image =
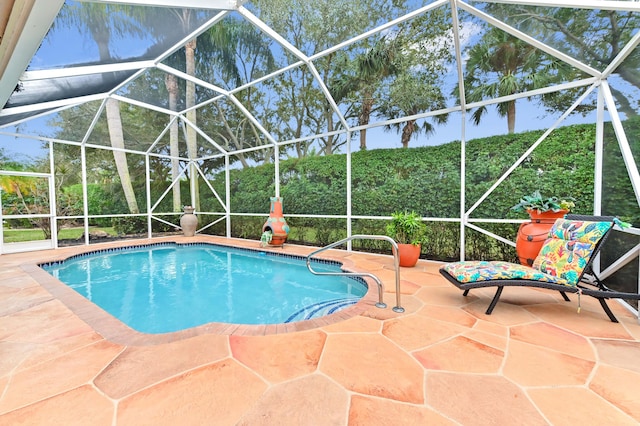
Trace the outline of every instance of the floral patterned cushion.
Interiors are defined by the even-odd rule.
[[[528,266],[501,261],[460,261],[446,264],[443,269],[460,282],[464,283],[481,281],[498,280],[502,279],[509,280],[519,279],[566,284],[564,280],[556,276],[550,275]]]
[[[544,273],[561,278],[566,281],[568,285],[573,286],[577,285],[579,278],[590,259],[596,245],[611,227],[612,222],[595,222],[558,219],[550,230],[547,238],[534,262],[532,267]]]
[[[531,280],[554,283],[575,287],[594,250],[596,244],[613,225],[609,222],[593,222],[558,219],[551,229],[532,267],[503,261],[466,261],[449,263],[441,268],[462,283],[495,280]]]

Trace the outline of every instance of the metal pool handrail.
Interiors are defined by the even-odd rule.
[[[321,252],[344,244],[355,239],[362,239],[385,240],[391,243],[394,260],[394,265],[396,281],[396,306],[391,309],[395,312],[401,313],[405,311],[401,306],[400,279],[398,248],[397,243],[391,237],[380,235],[354,235],[328,245],[309,254],[306,258],[306,263],[310,272],[316,275],[330,275],[353,276],[366,276],[371,278],[377,283],[378,287],[379,302],[375,306],[383,309],[387,306],[383,300],[383,284],[376,276],[370,273],[340,272],[322,272],[314,271],[310,265],[311,257]]]

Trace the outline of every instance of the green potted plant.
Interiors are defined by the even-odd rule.
[[[571,197],[560,197],[554,196],[546,197],[541,194],[539,190],[535,190],[532,194],[522,197],[518,203],[510,208],[517,212],[525,212],[529,214],[530,218],[530,222],[526,222],[521,224],[518,230],[516,242],[516,253],[521,264],[531,266],[547,237],[549,231],[557,219],[564,217],[575,205],[575,199]]]
[[[575,199],[571,197],[567,197],[561,198],[556,196],[546,197],[542,196],[539,190],[535,190],[532,194],[522,197],[520,201],[515,205],[511,209],[517,212],[526,212],[530,214],[533,210],[534,214],[548,212],[550,211],[556,213],[562,212],[563,216],[575,206]]]
[[[414,267],[419,258],[421,250],[421,245],[425,239],[426,226],[422,221],[420,216],[415,211],[407,212],[409,211],[401,212],[397,211],[392,214],[391,222],[387,224],[386,229],[387,235],[395,240],[398,245],[398,252],[400,260],[400,266],[407,267]]]

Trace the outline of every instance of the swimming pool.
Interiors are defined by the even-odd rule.
[[[356,303],[367,293],[367,285],[359,278],[313,275],[308,271],[304,258],[294,256],[240,249],[206,243],[186,244],[163,243],[82,254],[63,261],[40,265],[46,271],[133,329],[145,333],[166,333],[185,329],[213,322],[240,324],[274,324],[292,322],[316,318],[336,312]],[[337,262],[313,261],[314,270],[339,271],[341,266]]]

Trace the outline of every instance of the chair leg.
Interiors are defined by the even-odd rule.
[[[603,309],[608,316],[611,321],[615,323],[619,322],[608,306],[604,298],[598,298],[599,301]]]
[[[469,292],[469,289],[467,289],[463,292],[463,296],[467,296]]]
[[[498,286],[495,294],[486,312],[484,312],[488,315],[490,315],[495,307],[501,295],[503,288],[503,286]]]
[[[560,293],[565,301],[570,301],[570,299],[566,294],[564,291],[560,291]]]

